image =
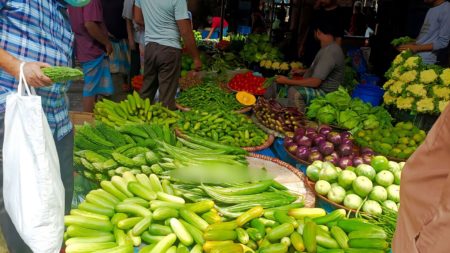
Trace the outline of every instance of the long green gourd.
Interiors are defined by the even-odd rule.
[[[80,70],[75,68],[59,66],[52,66],[54,67],[50,67],[44,68],[42,69],[43,73],[47,76],[54,82],[63,82],[68,81],[79,80],[83,78],[83,72]]]

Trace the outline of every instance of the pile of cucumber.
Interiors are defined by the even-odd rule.
[[[347,219],[345,210],[339,209],[327,215],[322,208],[278,208],[266,210],[259,205],[250,209],[233,219],[225,220],[215,208],[215,201],[205,200],[194,203],[187,203],[178,190],[168,181],[153,174],[149,176],[142,174],[135,175],[130,172],[125,172],[122,177],[114,176],[111,181],[101,181],[101,188],[90,192],[82,203],[68,215],[64,219],[67,229],[64,236],[67,253],[82,253],[86,252],[107,253],[132,253],[135,247],[140,247],[139,253],[189,253],[254,252],[267,253],[302,252],[383,253],[387,250],[386,233],[379,227],[359,219]]]

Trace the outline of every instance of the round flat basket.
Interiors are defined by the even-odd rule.
[[[234,112],[242,114],[249,112],[252,110],[252,106],[247,106],[245,107],[241,108],[243,109],[235,110]],[[177,103],[175,103],[176,108],[180,110],[181,111],[186,112],[192,110],[192,108],[186,107]]]
[[[327,203],[333,207],[335,209],[344,209],[348,212],[350,212],[354,214],[356,213],[356,210],[348,208],[342,205],[331,201],[327,198],[326,197],[319,194],[315,191],[315,182],[311,181],[307,178],[306,181],[307,187],[308,187],[310,191],[314,192],[315,195],[321,200]],[[364,213],[362,212],[361,212],[359,213]]]
[[[249,152],[254,152],[263,150],[271,146],[273,143],[275,139],[276,138],[272,135],[269,135],[268,140],[267,138],[266,142],[261,145],[253,147],[243,147],[241,148]],[[175,134],[179,137],[181,138],[185,138],[185,134],[180,130],[181,129],[175,128]]]
[[[302,172],[290,165],[278,159],[262,155],[256,154],[250,154],[247,158],[250,168],[259,168],[264,167],[270,175],[273,175],[275,180],[287,187],[289,191],[299,196],[304,196],[304,201],[305,207],[315,207],[315,201],[316,201],[313,188],[308,187],[307,182],[307,178]]]
[[[275,136],[276,137],[283,138],[285,137],[284,134],[281,133],[277,131],[270,129],[265,126],[256,118],[255,114],[254,113],[251,117],[252,121],[260,128],[267,133]]]
[[[254,152],[263,150],[270,147],[273,143],[275,139],[274,135],[270,134],[266,142],[261,145],[254,147],[243,147],[243,149],[249,152]]]
[[[286,153],[292,158],[301,164],[307,165],[311,165],[313,163],[304,160],[297,157],[287,150],[285,146],[283,144],[283,147]]]

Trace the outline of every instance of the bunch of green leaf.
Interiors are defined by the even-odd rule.
[[[320,109],[326,105],[327,105],[327,100],[323,97],[319,97],[315,99],[314,99],[308,107],[308,109],[306,114],[307,118],[312,119],[313,119],[317,118],[318,112]]]
[[[351,98],[349,94],[344,88],[340,87],[337,91],[329,93],[325,96],[325,98],[329,104],[330,104],[334,107],[339,110],[344,110],[349,107],[349,105],[352,99]]]
[[[405,37],[400,37],[395,39],[391,41],[391,45],[395,47],[406,44],[411,43],[415,41],[414,39],[408,36],[403,36]]]
[[[360,123],[361,118],[359,116],[356,112],[350,109],[347,109],[339,113],[339,116],[337,120],[338,125],[343,127],[347,129],[353,129],[357,127]]]
[[[273,60],[277,61],[281,59],[282,55],[278,48],[272,46],[270,42],[268,35],[263,35],[253,34],[249,35],[245,45],[243,49],[240,53],[240,55],[244,61],[251,63],[255,62],[259,62],[263,60]]]
[[[351,57],[347,57],[346,59],[346,63],[344,71],[344,81],[342,84],[342,86],[350,92],[352,92],[358,83],[357,78],[357,73],[355,69],[352,66],[351,61],[352,63],[352,59]]]
[[[320,123],[329,124],[331,124],[336,121],[336,119],[338,111],[334,107],[330,105],[326,105],[319,109],[317,113],[317,119],[318,119]]]

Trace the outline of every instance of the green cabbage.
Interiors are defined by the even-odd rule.
[[[326,105],[318,110],[317,117],[318,121],[325,124],[330,124],[336,121],[336,115],[338,111],[332,106],[330,105]]]
[[[346,110],[341,112],[340,112],[338,120],[339,125],[347,129],[353,129],[357,127],[360,122],[360,118],[358,114],[355,112],[349,109]]]
[[[351,98],[347,91],[342,87],[340,87],[337,91],[329,93],[325,96],[325,97],[328,102],[329,103],[339,110],[343,110],[347,109],[352,99]]]
[[[379,122],[377,117],[376,116],[371,114],[370,116],[369,114],[365,120],[364,119],[363,126],[364,124],[363,128],[366,129],[376,129],[380,126],[380,122]]]
[[[352,100],[350,104],[350,109],[357,113],[359,115],[369,114],[371,109],[371,104],[363,102],[363,101],[357,98],[356,98]]]
[[[314,99],[308,107],[307,109],[307,113],[306,114],[307,118],[312,119],[317,118],[318,111],[327,104],[327,102],[323,97],[319,97],[315,99]]]

